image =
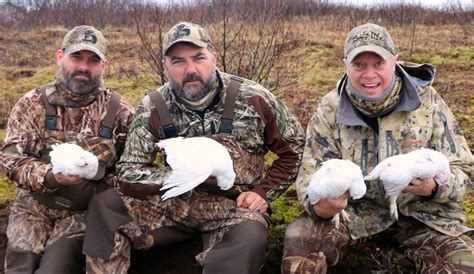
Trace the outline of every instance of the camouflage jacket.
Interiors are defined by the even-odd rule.
[[[75,143],[92,152],[109,167],[113,167],[124,146],[127,131],[133,115],[133,108],[123,97],[120,103],[114,123],[113,135],[111,140],[97,136],[99,132],[101,119],[105,116],[108,103],[111,98],[111,90],[106,89],[89,105],[82,107],[68,107],[56,105],[57,125],[57,130],[45,130],[45,111],[41,87],[25,94],[15,105],[8,120],[6,133],[0,157],[0,161],[7,176],[19,187],[29,190],[41,192],[50,192],[45,179],[51,168],[51,164],[41,160],[42,152],[50,150],[52,145],[56,143],[70,142]],[[50,83],[45,86],[48,99],[56,94],[56,83]]]
[[[249,80],[244,80],[240,87],[235,103],[232,135],[241,146],[249,152],[264,156],[269,149],[279,157],[272,164],[264,178],[259,181],[252,190],[262,197],[272,199],[288,187],[291,179],[295,177],[301,157],[304,141],[304,131],[294,115],[270,92],[256,83]],[[122,180],[132,183],[161,185],[170,173],[169,167],[157,167],[152,165],[157,151],[154,144],[165,137],[161,127],[152,126],[151,123],[159,123],[150,97],[146,96],[139,104],[128,136],[124,154],[117,165],[117,169]],[[203,118],[195,112],[187,108],[177,100],[168,83],[158,89],[162,95],[167,105],[179,136],[187,137],[216,134],[219,128],[226,94],[225,91],[231,81],[231,75],[217,71],[219,82],[219,101],[209,109],[204,112]],[[153,128],[159,128],[158,132],[154,132]]]
[[[407,193],[400,194],[397,201],[399,211],[406,216],[410,216],[439,231],[448,235],[457,236],[469,230],[465,225],[466,218],[458,202],[462,199],[465,192],[470,185],[469,175],[473,165],[473,157],[454,117],[447,105],[431,85],[434,77],[434,67],[427,65],[421,65],[399,62],[396,67],[397,73],[403,78],[403,90],[400,102],[394,111],[381,119],[378,133],[371,129],[352,105],[343,89],[347,78],[346,74],[339,83],[337,88],[322,98],[308,125],[306,143],[297,181],[298,200],[310,215],[317,218],[309,202],[306,192],[311,176],[320,166],[321,162],[333,158],[349,159],[361,167],[365,176],[379,162],[390,156],[409,152],[422,146],[443,152],[449,159],[452,172],[456,177],[448,185],[439,187],[438,191],[431,200]],[[357,200],[350,200],[347,209],[352,221],[348,224],[351,235],[354,239],[367,236],[383,231],[396,221],[390,217],[388,199],[384,198],[385,194],[382,185],[377,181],[367,182],[367,192],[364,198]]]

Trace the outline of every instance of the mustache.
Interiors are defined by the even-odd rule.
[[[79,75],[84,75],[88,77],[90,80],[92,76],[90,71],[86,70],[77,70],[75,71],[71,74],[71,78],[72,77]]]
[[[189,75],[185,76],[185,77],[182,82],[183,85],[188,82],[193,81],[197,81],[195,80],[202,82],[200,83],[204,83],[204,81],[202,77],[194,74]]]

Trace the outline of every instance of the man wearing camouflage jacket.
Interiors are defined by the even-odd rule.
[[[404,250],[407,258],[415,262],[417,270],[422,273],[474,273],[474,243],[466,234],[472,230],[466,226],[466,218],[458,203],[470,186],[473,166],[473,157],[450,109],[432,86],[435,71],[433,66],[398,62],[392,39],[385,28],[372,24],[365,24],[355,28],[349,33],[345,45],[345,55],[346,73],[338,84],[337,89],[323,97],[307,128],[306,144],[296,184],[299,200],[309,216],[300,217],[289,225],[286,231],[282,273],[325,273],[328,266],[333,266],[340,262],[347,247],[367,238],[388,240],[392,239]],[[381,183],[377,181],[366,182],[368,193],[360,200],[348,200],[348,192],[339,198],[322,200],[313,205],[309,202],[307,190],[311,176],[326,160],[333,158],[348,159],[359,165],[366,176],[376,164],[390,156],[409,152],[422,147],[430,148],[441,152],[448,157],[453,177],[448,185],[438,185],[434,179],[414,179],[397,199],[400,218],[397,222],[389,212],[389,203]],[[330,219],[343,209],[350,215],[350,221],[343,221],[338,229]]]
[[[130,263],[130,248],[146,249],[152,246],[181,241],[196,233],[201,233],[205,249],[196,258],[203,267],[204,273],[257,273],[264,264],[268,222],[268,203],[289,186],[290,181],[296,174],[303,148],[304,132],[294,115],[272,94],[257,83],[221,72],[216,67],[217,56],[206,29],[191,23],[183,22],[173,26],[163,39],[164,67],[169,78],[169,82],[146,96],[139,105],[130,130],[124,154],[117,165],[122,181],[122,193],[112,190],[100,194],[91,201],[84,247],[87,273],[126,273]],[[175,136],[191,137],[204,135],[213,138],[225,145],[234,161],[234,169],[237,175],[233,188],[226,191],[217,190],[212,176],[196,188],[179,196],[162,201],[159,189],[171,172],[170,167],[158,167],[153,165],[157,152],[155,145],[158,141]],[[278,156],[263,178],[263,156],[270,150]]]
[[[129,103],[116,92],[105,88],[102,77],[108,65],[106,57],[106,42],[101,32],[90,26],[78,26],[67,33],[57,54],[57,62],[59,69],[56,81],[42,86],[25,94],[14,107],[8,121],[4,145],[1,151],[0,160],[7,176],[19,188],[9,217],[7,232],[8,243],[5,263],[6,273],[84,273],[85,259],[81,252],[85,228],[85,214],[89,200],[94,194],[106,189],[108,185],[113,183],[113,166],[123,150],[128,129],[134,111]],[[74,143],[96,155],[99,161],[99,167],[94,179],[88,180],[75,176],[66,176],[60,173],[53,174],[49,154],[53,145],[60,143]]]

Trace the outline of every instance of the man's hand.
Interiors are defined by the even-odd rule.
[[[410,193],[415,195],[424,196],[430,196],[434,190],[436,186],[436,183],[433,178],[429,179],[424,179],[426,180],[420,179],[413,179],[403,191],[403,192]]]
[[[247,192],[242,192],[237,198],[236,202],[238,207],[248,208],[250,210],[254,210],[258,212],[262,213],[266,212],[268,208],[268,204],[265,199],[264,200],[261,196],[254,192],[250,191],[245,191]]]
[[[347,207],[349,196],[349,191],[346,191],[343,195],[337,198],[333,198],[323,199],[313,205],[313,209],[317,216],[321,217],[322,218],[329,218],[334,216]]]
[[[55,181],[58,183],[58,184],[67,186],[68,185],[74,185],[79,184],[83,182],[83,178],[76,176],[65,176],[60,173],[54,174]]]

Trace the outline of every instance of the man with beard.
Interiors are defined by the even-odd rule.
[[[258,273],[264,263],[267,238],[269,202],[288,187],[291,179],[295,176],[303,146],[304,132],[296,118],[275,96],[257,83],[219,71],[216,66],[217,56],[208,34],[201,26],[183,21],[172,27],[163,39],[163,64],[170,82],[148,94],[139,105],[127,139],[125,150],[117,166],[122,181],[122,193],[115,190],[109,190],[98,195],[91,201],[84,247],[86,258],[86,269],[88,273],[127,273],[130,263],[130,248],[146,249],[156,245],[163,245],[184,240],[197,233],[203,237],[203,251],[195,257],[203,267],[203,273]],[[171,173],[170,167],[153,165],[158,150],[155,145],[158,141],[176,136],[191,137],[204,135],[213,138],[224,144],[230,153],[237,176],[231,189],[226,191],[219,190],[212,176],[196,188],[181,195],[162,201],[160,188]],[[270,150],[278,156],[263,178],[263,157]]]
[[[133,108],[124,98],[114,91],[104,88],[103,75],[108,65],[106,57],[106,42],[101,32],[90,26],[79,26],[66,33],[61,48],[57,52],[57,64],[59,68],[56,81],[42,86],[27,93],[16,103],[7,124],[6,134],[0,157],[3,169],[9,178],[17,187],[17,193],[9,218],[7,232],[8,243],[5,263],[6,273],[83,273],[85,261],[81,251],[85,226],[85,214],[90,197],[114,184],[113,166],[123,150],[127,131],[133,115]],[[98,159],[97,174],[89,180],[75,176],[67,176],[60,173],[53,174],[49,154],[53,145],[61,143],[73,143],[94,154]]]
[[[427,64],[417,64],[399,61],[392,38],[386,28],[369,23],[356,27],[348,34],[344,48],[344,61],[346,72],[335,89],[322,98],[308,125],[304,153],[296,184],[299,201],[308,214],[293,221],[286,230],[282,268],[282,273],[326,273],[328,268],[341,262],[345,252],[349,246],[369,240],[374,240],[403,251],[405,256],[414,263],[417,273],[474,273],[474,241],[467,235],[473,231],[466,225],[466,217],[459,203],[470,186],[473,173],[473,156],[451,110],[432,86],[435,73],[434,66]],[[357,164],[366,176],[377,164],[389,157],[414,151],[421,148],[428,148],[443,153],[449,160],[452,177],[448,184],[442,184],[441,176],[436,175],[431,178],[414,178],[398,197],[398,218],[392,216],[384,185],[378,180],[366,181],[367,191],[362,199],[350,200],[348,191],[339,197],[322,199],[312,204],[306,191],[313,186],[312,175],[320,168],[322,163],[333,158],[347,159]],[[349,215],[337,226],[330,219],[343,210]],[[399,268],[392,272],[401,272]]]

